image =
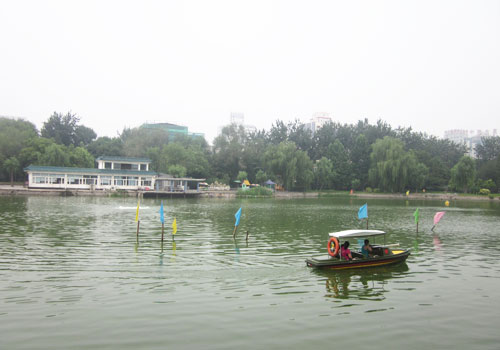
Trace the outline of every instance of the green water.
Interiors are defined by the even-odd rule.
[[[0,197],[0,349],[318,349],[351,347],[357,349],[498,349],[500,340],[500,262],[499,242],[500,204],[453,202],[448,209],[440,202],[341,199],[247,200],[202,199],[165,201],[165,240],[162,251],[158,200],[141,201],[139,244],[136,244],[135,199],[65,197]],[[328,232],[365,226],[356,219],[358,207],[368,201],[370,227],[389,231],[387,242],[414,249],[406,263],[398,266],[346,272],[322,272],[307,268],[304,261],[308,256],[325,254]],[[232,238],[234,214],[241,205],[243,214],[235,242]],[[434,212],[446,210],[446,214],[433,234],[430,230]],[[412,213],[420,207],[420,233],[416,236]],[[178,233],[172,242],[171,223],[177,217]]]

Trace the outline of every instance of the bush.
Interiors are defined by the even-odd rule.
[[[237,192],[237,196],[240,197],[257,197],[266,196],[264,197],[272,196],[272,192],[271,190],[264,187],[253,187],[255,188],[247,189],[248,190],[239,189]]]
[[[492,192],[488,189],[482,188],[481,190],[480,188],[479,194],[484,195],[488,195],[488,197],[491,193]]]
[[[365,190],[367,193],[372,193],[373,191],[371,187],[366,187]]]

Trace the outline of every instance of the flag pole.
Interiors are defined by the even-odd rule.
[[[140,220],[137,220],[137,231],[136,233],[137,243],[139,239],[139,234]]]
[[[368,228],[369,220],[367,216],[366,228],[368,231]]]
[[[161,241],[163,245],[164,237],[164,224],[162,221],[162,232]]]
[[[235,236],[237,229],[238,225],[237,227],[236,225],[233,231],[233,238],[234,240]]]

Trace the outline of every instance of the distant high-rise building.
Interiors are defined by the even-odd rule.
[[[245,124],[244,113],[238,112],[231,112],[230,117],[230,124],[235,124],[244,128],[247,133],[256,132],[257,130],[256,126]],[[222,129],[220,126],[219,130],[219,134],[221,133]]]
[[[230,123],[233,124],[240,125],[244,125],[244,113],[236,112],[231,112],[230,117]]]
[[[313,134],[327,123],[332,121],[332,116],[330,113],[322,112],[317,112],[319,113],[314,113],[312,117],[309,122],[304,124],[306,129],[310,130]]]
[[[459,145],[465,145],[467,148],[467,154],[471,157],[476,158],[477,156],[475,152],[475,149],[478,144],[482,144],[482,137],[490,137],[490,130],[473,130],[455,129],[452,130],[448,130],[444,132],[444,138],[449,140]],[[497,136],[497,129],[493,129],[491,136]]]
[[[174,140],[176,135],[183,135],[193,137],[204,137],[204,133],[191,133],[188,131],[188,127],[169,123],[144,123],[139,127],[145,129],[160,129],[166,131],[168,135],[169,139]]]

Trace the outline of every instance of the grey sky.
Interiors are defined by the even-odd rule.
[[[500,129],[500,1],[158,1],[28,1],[0,0],[0,115],[22,117],[33,122],[40,128],[54,111],[65,113],[70,110],[81,117],[81,123],[92,128],[101,136],[116,136],[125,126],[134,127],[147,121],[170,122],[185,125],[193,132],[204,132],[211,143],[219,127],[228,123],[230,111],[245,113],[245,122],[267,130],[276,119],[288,121],[298,118],[306,122],[314,112],[331,112],[336,121],[351,123],[366,117],[373,123],[380,118],[394,126],[407,126],[441,137],[446,129]]]

